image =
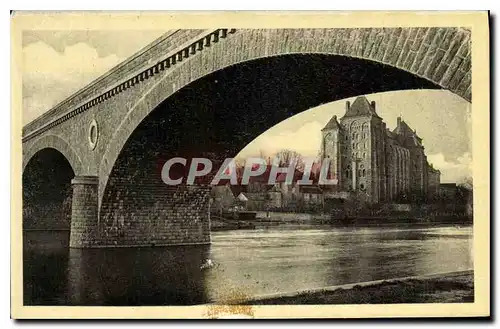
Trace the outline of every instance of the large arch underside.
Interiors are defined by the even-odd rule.
[[[296,114],[322,104],[352,96],[377,92],[406,89],[436,89],[440,86],[402,70],[375,62],[340,56],[306,54],[271,57],[242,63],[213,73],[186,86],[164,101],[147,115],[132,133],[122,148],[110,174],[106,184],[100,206],[100,219],[101,229],[112,242],[133,244],[135,239],[142,239],[149,236],[152,243],[166,244],[157,238],[165,232],[178,230],[180,242],[184,242],[183,236],[204,235],[204,226],[196,224],[204,218],[187,216],[183,231],[169,224],[172,212],[178,214],[186,204],[202,204],[207,201],[207,194],[185,187],[170,187],[164,184],[161,178],[161,169],[164,162],[172,157],[207,157],[220,162],[227,157],[233,157],[252,140],[276,124]]]

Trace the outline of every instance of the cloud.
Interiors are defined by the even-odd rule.
[[[44,42],[39,41],[31,44],[23,49],[23,68],[25,73],[38,73],[47,74],[55,76],[63,76],[67,74],[76,75],[100,72],[104,69],[108,69],[122,60],[114,54],[100,58],[96,49],[85,43],[80,43],[66,47],[63,54],[56,51]]]
[[[44,42],[38,41],[23,48],[23,123],[29,122],[92,81],[123,60],[114,54],[104,57],[99,57],[96,49],[83,42],[66,47],[63,53],[58,52]]]
[[[472,156],[470,152],[466,152],[460,156],[454,161],[447,161],[443,153],[432,154],[427,156],[428,162],[434,165],[434,168],[441,170],[441,182],[460,182],[463,178],[468,177],[472,177]]]

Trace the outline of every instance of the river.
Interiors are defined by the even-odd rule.
[[[355,229],[323,227],[293,228],[281,228],[212,232],[212,245],[200,247],[83,249],[68,249],[68,232],[24,232],[24,304],[29,305],[187,305],[223,301],[235,292],[248,297],[335,285],[415,275],[473,269],[472,250],[472,227],[445,227],[420,229],[370,228]],[[208,258],[214,264],[209,268],[202,268]]]

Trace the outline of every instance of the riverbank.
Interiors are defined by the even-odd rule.
[[[387,216],[359,216],[348,218],[333,218],[330,214],[320,213],[316,214],[304,213],[280,212],[269,212],[257,211],[256,218],[253,222],[256,228],[267,228],[281,226],[291,226],[289,225],[301,226],[308,225],[312,226],[323,225],[334,227],[385,227],[412,228],[417,227],[421,228],[447,226],[472,226],[472,218],[465,216],[416,217],[409,214],[403,214]]]
[[[474,286],[473,270],[457,272],[383,280],[337,286],[299,292],[261,296],[244,302],[243,305],[268,305],[293,304],[297,305],[306,304],[383,304],[406,303],[461,303],[474,302]]]

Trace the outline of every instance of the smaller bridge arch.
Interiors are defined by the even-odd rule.
[[[83,166],[80,158],[64,139],[55,135],[46,135],[33,142],[23,155],[23,171],[22,175],[23,187],[23,230],[27,231],[34,230],[50,231],[54,230],[61,231],[70,231],[73,197],[73,189],[72,182],[77,174],[82,172]],[[35,237],[31,234],[28,240]]]
[[[54,135],[45,135],[38,139],[28,148],[26,152],[23,152],[23,174],[31,159],[40,151],[42,150],[51,148],[56,150],[62,154],[70,164],[76,176],[77,175],[81,175],[83,173],[84,169],[83,163],[81,159],[74,149],[65,140],[58,136]]]

